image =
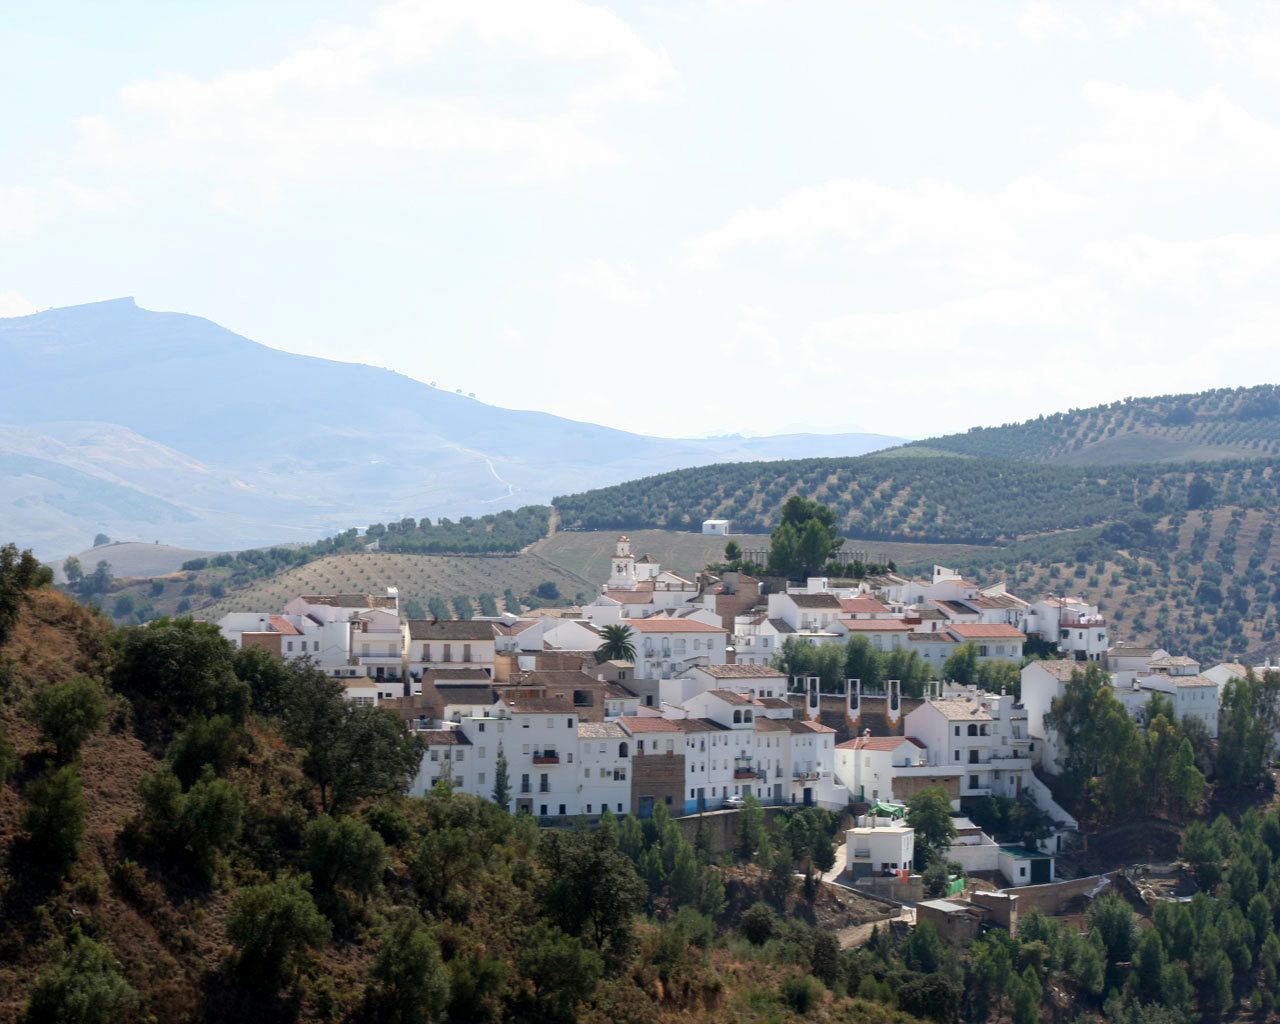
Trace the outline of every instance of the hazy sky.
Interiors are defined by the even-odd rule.
[[[919,436],[1134,395],[1280,380],[1280,5],[1161,0],[1129,3],[691,2],[592,4],[561,0],[360,3],[337,0],[52,3],[0,13],[0,316],[130,294],[144,307],[198,313],[274,347],[384,366],[495,402],[666,435],[860,429]]]

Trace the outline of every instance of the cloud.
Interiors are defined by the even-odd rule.
[[[365,26],[330,29],[268,66],[205,78],[172,73],[133,82],[121,92],[118,110],[79,119],[80,156],[90,165],[128,172],[176,171],[249,183],[266,196],[292,181],[346,174],[446,172],[462,177],[483,170],[506,180],[557,178],[619,159],[600,122],[619,105],[651,103],[668,94],[677,77],[666,55],[648,45],[614,12],[574,0],[530,4],[519,0],[470,0],[465,5],[402,0],[380,8]],[[463,60],[474,72],[463,77],[445,68],[447,60]]]
[[[1216,237],[1185,239],[1165,239],[1143,234],[1093,242],[1085,250],[1085,258],[1100,276],[1104,275],[1123,289],[1168,292],[1184,301],[1219,302],[1225,298],[1222,292],[1237,292],[1260,286],[1268,286],[1280,273],[1280,233],[1249,234],[1235,233]]]
[[[15,238],[29,235],[35,231],[38,223],[38,216],[34,190],[24,186],[0,187],[0,238]]]
[[[19,317],[38,312],[38,307],[24,296],[15,291],[0,291],[0,318]]]
[[[1016,23],[1018,31],[1037,45],[1054,36],[1083,36],[1083,25],[1063,7],[1046,0],[1032,0],[1023,6]]]
[[[1064,157],[1080,174],[1093,181],[1125,180],[1140,185],[1176,180],[1221,179],[1224,184],[1242,174],[1273,173],[1280,168],[1280,126],[1249,113],[1216,87],[1190,98],[1171,90],[1141,89],[1111,83],[1091,82],[1084,87],[1084,97],[1101,117],[1099,130],[1090,138],[1073,147]]]
[[[688,264],[702,270],[716,269],[731,251],[771,249],[796,258],[811,255],[821,243],[846,243],[873,258],[896,254],[915,266],[944,266],[964,274],[988,277],[1017,273],[1033,228],[1069,218],[1088,206],[1086,200],[1038,177],[1016,179],[1000,190],[985,192],[968,190],[947,182],[927,181],[902,187],[860,179],[843,179],[792,191],[773,205],[740,211],[718,228],[693,240],[685,247]]]
[[[635,267],[626,263],[616,263],[596,258],[589,263],[568,272],[564,277],[567,284],[574,289],[585,292],[589,295],[617,305],[636,305],[644,302],[648,297],[647,290],[639,283]]]

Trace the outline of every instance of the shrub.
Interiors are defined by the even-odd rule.
[[[739,926],[745,938],[754,945],[762,945],[777,935],[780,922],[775,912],[766,904],[758,902],[746,911],[742,916]]]
[[[366,820],[370,827],[390,846],[400,846],[412,838],[412,829],[403,809],[392,802],[385,802],[374,805],[365,813]]]
[[[174,772],[185,787],[191,786],[200,776],[203,769],[208,766],[218,775],[225,774],[235,753],[239,737],[236,728],[227,716],[219,715],[211,718],[197,717],[179,732],[170,746],[168,757]]]
[[[77,858],[84,835],[86,806],[80,778],[72,766],[67,765],[48,773],[32,784],[27,793],[27,807],[21,823],[28,834],[33,863],[58,874],[63,874]]]
[[[378,987],[374,1000],[378,1009],[378,1019],[403,1024],[424,1024],[441,1018],[448,1004],[450,987],[449,974],[441,959],[439,947],[421,921],[414,914],[405,916],[386,933],[374,963],[372,973]]]
[[[58,959],[41,974],[32,991],[23,1020],[25,1024],[112,1024],[132,1018],[137,1009],[137,995],[117,971],[110,949],[104,945],[77,933],[71,944]]]
[[[301,878],[291,876],[268,884],[243,888],[235,894],[227,919],[227,935],[238,951],[237,966],[242,974],[263,984],[275,987],[288,979],[307,955],[307,951],[327,943],[330,936],[330,924],[320,913]]]
[[[806,1015],[822,1001],[822,987],[816,979],[807,975],[797,975],[786,978],[780,986],[780,992],[787,1006],[798,1014]]]
[[[317,892],[332,892],[341,885],[362,896],[366,896],[378,888],[387,859],[384,841],[369,825],[349,816],[336,818],[323,814],[308,824],[305,833],[305,863]]]
[[[81,676],[67,681],[46,686],[37,691],[28,702],[28,713],[40,731],[42,741],[54,745],[58,760],[64,763],[75,757],[85,739],[100,727],[107,714],[107,702],[97,681],[87,676]]]

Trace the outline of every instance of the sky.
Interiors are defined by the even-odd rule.
[[[132,294],[142,307],[200,314],[274,348],[382,366],[489,401],[663,436],[861,431],[920,437],[1134,396],[1280,381],[1280,5],[1184,0],[954,3],[794,0],[598,3],[564,0],[173,2],[50,0],[0,17],[0,316]]]

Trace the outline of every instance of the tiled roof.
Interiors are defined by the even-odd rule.
[[[842,619],[840,621],[841,626],[852,632],[909,632],[913,629],[909,624],[899,619]]]
[[[723,634],[727,631],[721,627],[708,625],[697,621],[682,619],[674,619],[663,617],[654,617],[641,619],[624,619],[623,623],[638,633],[708,633]]]
[[[936,709],[950,720],[969,720],[988,721],[992,719],[990,713],[974,702],[963,698],[928,699],[927,705]]]
[[[634,591],[610,590],[605,592],[605,596],[621,604],[653,604],[653,594],[648,591]]]
[[[579,711],[567,699],[559,698],[538,698],[518,697],[503,701],[505,705],[511,709],[513,713],[522,714],[571,714],[576,715]]]
[[[1026,636],[1015,627],[1006,623],[957,623],[948,627],[948,631],[964,639],[1005,639],[1021,641],[1026,641]]]
[[[748,694],[743,694],[725,689],[714,689],[707,691],[709,696],[713,696],[732,705],[749,705],[755,702],[754,698]]]
[[[1077,671],[1083,672],[1086,666],[1082,663],[1068,659],[1050,660],[1046,659],[1028,663],[1027,668],[1034,666],[1063,681],[1069,681],[1073,674]]]
[[[758,699],[758,703],[765,708],[780,709],[791,709],[792,706],[790,702],[780,697],[764,697]]]
[[[450,685],[446,684],[436,684],[434,689],[442,704],[470,706],[490,706],[497,702],[496,691],[489,686],[478,686],[466,683]]]
[[[459,640],[494,640],[494,622],[486,620],[441,620],[407,619],[410,640],[438,640],[442,641]]]
[[[422,675],[423,681],[446,685],[453,683],[466,683],[489,682],[492,678],[488,671],[478,668],[461,667],[454,669],[436,669],[424,671]]]
[[[638,699],[638,695],[627,687],[618,683],[610,682],[605,684],[604,691],[606,698],[611,699]]]
[[[615,723],[595,722],[580,722],[577,728],[577,736],[582,739],[621,739],[626,735],[620,726]]]
[[[860,736],[836,745],[835,749],[848,750],[890,751],[897,749],[904,744],[912,744],[921,749],[925,749],[925,745],[913,737],[900,736],[872,737]]]
[[[269,624],[274,632],[289,635],[301,635],[301,631],[296,628],[287,618],[279,615],[271,615],[268,619]]]
[[[956,644],[960,642],[944,632],[913,632],[907,636],[908,642],[927,643]]]
[[[726,664],[727,665],[715,665],[697,666],[697,670],[714,678],[723,679],[756,678],[786,678],[784,674],[776,669],[766,665]]]
[[[416,735],[422,738],[425,743],[430,746],[451,745],[470,745],[470,740],[458,729],[432,729],[419,731]]]
[[[838,611],[841,605],[840,601],[835,595],[828,593],[818,594],[787,594],[786,596],[792,600],[797,607],[808,609],[827,609]]]
[[[845,598],[839,599],[840,608],[847,614],[885,614],[889,609],[881,602],[871,597],[859,597],[857,598]]]
[[[777,632],[785,634],[791,634],[796,631],[791,625],[784,620],[780,619],[768,619],[769,623]]]
[[[680,731],[674,720],[651,716],[624,716],[618,720],[618,724],[628,733],[633,735],[639,733],[657,733],[676,732]]]
[[[700,733],[726,731],[726,727],[709,719],[701,718],[688,718],[672,720],[680,731],[686,733]]]

